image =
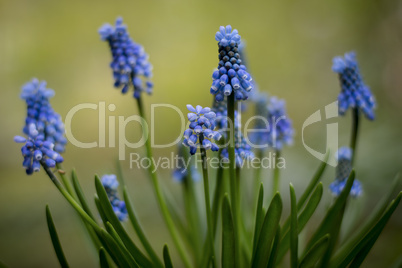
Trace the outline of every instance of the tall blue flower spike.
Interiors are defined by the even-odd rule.
[[[64,125],[61,119],[61,116],[54,111],[50,104],[49,99],[55,95],[53,90],[46,88],[46,81],[39,82],[39,80],[35,78],[25,84],[22,88],[21,98],[26,101],[27,107],[27,116],[25,121],[25,125],[23,129],[24,134],[29,135],[29,128],[33,123],[38,132],[38,134],[43,136],[44,140],[54,144],[54,151],[61,153],[65,151],[65,147],[67,140],[64,136]]]
[[[174,170],[172,175],[174,180],[177,182],[185,182],[183,181],[190,178],[188,177],[191,173],[192,178],[191,178],[194,181],[199,181],[200,179],[200,175],[195,165],[194,164],[190,164],[186,167],[186,161],[183,155],[183,149],[185,149],[182,144],[178,143],[178,158],[177,165]],[[191,171],[192,172],[187,172],[190,167]]]
[[[223,101],[224,97],[235,93],[235,100],[246,100],[248,97],[248,93],[253,89],[252,79],[246,68],[242,63],[241,57],[238,50],[241,38],[236,29],[232,31],[232,27],[229,25],[225,27],[220,25],[220,29],[215,36],[215,40],[218,41],[219,51],[219,64],[217,70],[214,71],[212,75],[213,82],[210,91],[214,95],[217,102]]]
[[[193,155],[196,153],[198,147],[202,147],[207,150],[210,149],[213,151],[218,151],[219,147],[211,140],[219,141],[222,136],[220,132],[214,131],[215,127],[215,122],[216,114],[208,107],[204,108],[198,105],[197,105],[195,109],[192,105],[187,105],[188,110],[192,112],[187,115],[190,122],[188,129],[184,131],[184,138],[183,145],[190,148],[190,154]]]
[[[374,115],[375,100],[368,86],[364,84],[364,82],[360,73],[355,53],[353,52],[349,52],[344,55],[344,57],[334,57],[332,69],[336,73],[338,73],[341,85],[341,92],[338,97],[339,104],[339,114],[343,116],[349,108],[357,108],[364,113],[365,116],[370,120],[374,120],[375,114]]]
[[[269,146],[274,148],[281,151],[284,145],[291,145],[293,142],[294,132],[291,120],[287,114],[286,109],[285,101],[276,97],[270,97],[268,103],[267,107],[268,113],[268,118],[269,128],[266,133],[266,141]]]
[[[41,162],[46,164],[49,167],[55,167],[56,163],[64,162],[62,156],[54,150],[54,145],[50,142],[45,140],[43,134],[39,134],[35,124],[31,123],[27,128],[28,134],[28,138],[20,136],[15,136],[14,139],[15,142],[24,144],[21,149],[22,154],[24,158],[23,162],[23,166],[26,170],[26,174],[30,175],[34,172],[38,172],[40,169]]]
[[[340,147],[336,155],[338,160],[338,164],[336,168],[336,177],[334,182],[330,184],[329,188],[331,193],[335,196],[339,196],[345,186],[347,180],[352,170],[352,155],[353,153],[351,148],[347,147]],[[362,194],[362,190],[361,183],[356,179],[355,179],[351,189],[350,194],[353,197],[357,197]]]
[[[109,24],[105,24],[98,30],[102,40],[108,42],[112,53],[112,60],[110,67],[112,68],[115,82],[114,85],[116,88],[120,88],[122,93],[124,94],[128,92],[131,85],[134,87],[134,97],[139,99],[141,92],[145,91],[149,94],[152,94],[153,84],[150,80],[152,76],[152,66],[148,60],[149,56],[145,52],[143,47],[135,42],[131,39],[127,30],[127,26],[123,23],[123,19],[119,17],[116,20],[115,28]]]
[[[120,199],[117,191],[119,184],[115,174],[106,174],[102,176],[101,180],[103,187],[104,187],[110,202],[112,206],[113,210],[117,217],[120,221],[126,221],[128,217],[128,213],[127,211],[125,202]]]

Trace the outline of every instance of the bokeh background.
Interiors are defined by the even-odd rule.
[[[53,107],[64,117],[73,106],[82,103],[97,103],[104,101],[117,107],[114,112],[106,111],[108,116],[129,116],[138,112],[130,95],[122,96],[113,86],[111,71],[108,66],[111,58],[107,44],[100,41],[97,30],[104,22],[113,23],[118,14],[123,16],[133,39],[144,46],[154,67],[155,90],[152,97],[144,97],[149,116],[151,103],[169,103],[184,110],[187,103],[209,106],[213,98],[209,93],[211,71],[217,64],[217,47],[214,35],[220,25],[232,24],[247,43],[247,52],[250,70],[262,90],[286,99],[289,115],[293,120],[296,134],[294,147],[285,149],[286,169],[283,173],[282,192],[286,203],[288,199],[288,182],[293,182],[299,195],[320,162],[304,149],[301,139],[301,127],[305,119],[314,112],[335,100],[339,91],[337,76],[331,71],[332,57],[355,49],[366,84],[370,85],[378,101],[377,117],[374,122],[362,121],[356,167],[358,177],[363,183],[364,195],[361,199],[352,201],[349,216],[361,214],[360,224],[382,196],[402,166],[402,127],[401,122],[402,102],[402,1],[376,1],[335,1],[211,1],[158,0],[146,1],[88,1],[0,0],[0,106],[1,112],[0,153],[0,259],[11,267],[50,267],[58,265],[49,237],[45,220],[45,205],[50,204],[66,255],[73,267],[92,267],[97,265],[97,258],[89,246],[75,214],[42,171],[28,177],[21,166],[20,146],[12,142],[13,136],[21,134],[26,108],[19,96],[21,86],[33,77],[46,80],[49,87],[55,89],[56,95],[52,100]],[[163,242],[171,243],[161,218],[145,170],[131,169],[127,160],[121,162],[137,211],[153,244],[161,253]],[[93,174],[114,173],[118,152],[117,148],[82,149],[69,145],[65,154],[65,166],[68,171],[75,166],[88,198],[94,194]],[[402,208],[399,207],[364,263],[364,267],[389,267],[402,255]],[[173,141],[179,134],[180,124],[175,111],[161,109],[155,113],[155,142]],[[87,110],[75,115],[72,130],[78,139],[89,142],[98,140],[98,111]],[[321,152],[325,151],[326,121],[307,128],[305,132],[306,143]],[[171,170],[159,170],[164,186],[172,192],[181,207],[181,185],[171,180]],[[340,131],[340,145],[347,145],[349,137],[350,123],[349,115],[338,120]],[[132,142],[139,138],[139,125],[130,124],[125,131]],[[330,203],[330,194],[325,191],[325,198],[314,218],[313,225],[319,221],[320,215]],[[155,156],[168,156],[177,149],[173,147],[155,150]],[[323,179],[326,188],[334,177],[334,168],[328,168]],[[271,170],[264,171],[265,183],[269,186]],[[127,155],[131,152],[144,153],[141,149],[127,149]]]

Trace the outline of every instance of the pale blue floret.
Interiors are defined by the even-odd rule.
[[[344,57],[334,57],[332,69],[335,73],[338,73],[341,85],[341,92],[338,97],[339,113],[340,115],[344,115],[349,108],[357,108],[370,120],[374,120],[375,115],[374,113],[374,109],[376,105],[375,100],[368,86],[364,82],[360,73],[360,72],[354,51],[344,54]]]
[[[116,175],[112,174],[106,174],[102,176],[101,180],[102,184],[105,189],[114,212],[119,220],[123,221],[127,220],[128,214],[125,202],[120,199],[117,191],[119,184]]]
[[[131,85],[134,87],[134,91],[133,96],[138,99],[143,91],[152,94],[153,84],[150,80],[152,76],[152,66],[148,60],[149,57],[142,46],[134,42],[130,37],[127,30],[127,26],[123,22],[122,18],[117,18],[115,28],[109,24],[104,24],[98,31],[101,37],[101,40],[108,42],[111,50],[113,59],[110,65],[112,69],[115,82],[114,85],[116,88],[120,88],[122,93],[124,94],[128,92]]]
[[[198,105],[195,108],[191,105],[187,105],[187,109],[191,112],[187,116],[190,122],[189,128],[185,130],[183,135],[184,137],[183,145],[190,148],[190,154],[193,155],[196,153],[198,147],[202,147],[206,150],[210,149],[213,151],[218,151],[219,149],[217,145],[210,140],[219,140],[221,137],[221,133],[214,131],[215,127],[215,123],[216,115],[208,106],[204,108]]]

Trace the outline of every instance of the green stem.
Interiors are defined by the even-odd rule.
[[[280,151],[276,150],[275,153],[274,163],[273,176],[273,187],[272,198],[275,194],[275,193],[280,191],[280,171],[277,167],[278,158],[280,157]]]
[[[51,180],[55,185],[60,192],[73,207],[87,223],[91,225],[97,232],[101,232],[101,229],[97,224],[81,207],[62,185],[48,166],[42,161],[40,162],[43,168]]]
[[[240,266],[240,247],[239,240],[240,242],[239,221],[239,217],[238,204],[236,194],[237,188],[235,155],[235,126],[234,128],[235,120],[235,97],[233,92],[232,94],[228,96],[227,111],[228,109],[228,117],[230,125],[228,129],[229,146],[228,151],[229,157],[229,161],[230,169],[229,167],[230,183],[230,196],[232,207],[231,205],[234,222],[235,246],[235,263]]]
[[[222,166],[220,164],[219,166],[216,175],[216,184],[214,192],[213,205],[212,211],[213,219],[213,231],[214,235],[216,234],[217,224],[219,216],[219,209],[221,206],[222,199],[223,195],[223,179],[224,181],[223,174],[224,170]],[[221,151],[219,151],[219,163],[221,162],[221,158],[220,155]]]
[[[66,188],[66,189],[70,195],[74,197],[74,192],[72,187],[65,175],[65,172],[61,163],[56,163],[56,167],[61,178],[62,182]]]
[[[210,259],[214,260],[215,259],[214,254],[215,256],[214,243],[214,239],[212,223],[212,218],[210,201],[209,186],[208,169],[207,165],[208,165],[207,161],[206,150],[202,147],[200,147],[202,162],[203,177],[204,183],[205,204],[206,208],[207,225],[208,229],[207,231],[209,243],[210,245],[210,252],[211,254]],[[203,135],[201,133],[200,138],[200,144],[202,144],[204,139]]]
[[[186,267],[191,267],[190,262],[186,253],[184,249],[183,243],[180,239],[178,233],[171,216],[169,212],[160,187],[156,172],[155,171],[154,161],[150,161],[151,165],[148,169],[153,185],[159,206],[161,210],[162,214],[172,238],[175,245]],[[140,116],[141,117],[143,134],[145,141],[147,157],[151,160],[153,159],[151,146],[150,142],[148,130],[146,123],[145,115],[143,106],[141,98],[136,98],[137,102]]]
[[[358,109],[359,108],[354,108],[352,112],[352,130],[351,135],[350,146],[352,150],[352,166],[353,164],[355,159],[357,144],[358,135],[359,127],[359,123],[360,113]]]

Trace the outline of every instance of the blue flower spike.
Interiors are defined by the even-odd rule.
[[[207,150],[210,149],[213,151],[218,151],[219,147],[211,140],[218,141],[222,136],[218,131],[214,131],[215,127],[215,122],[216,114],[208,107],[204,108],[198,105],[195,108],[191,105],[187,105],[187,109],[191,112],[187,116],[190,123],[189,128],[185,130],[183,135],[184,137],[183,145],[190,148],[190,154],[193,155],[197,152],[197,148],[201,147]]]
[[[149,57],[142,46],[134,42],[129,35],[127,30],[127,26],[123,23],[123,19],[119,17],[116,20],[115,27],[109,24],[104,24],[98,31],[101,37],[101,40],[108,42],[112,53],[112,61],[110,66],[113,71],[114,80],[115,80],[114,86],[120,89],[123,94],[128,92],[131,85],[134,89],[133,98],[139,98],[144,90],[147,94],[151,94],[153,89],[153,84],[150,79],[152,76],[152,66],[149,62]]]
[[[56,163],[60,163],[64,160],[62,156],[54,150],[54,144],[48,141],[46,141],[43,134],[40,134],[35,125],[32,123],[27,127],[28,131],[28,138],[20,136],[15,136],[14,139],[15,142],[24,144],[21,149],[21,152],[24,158],[23,162],[23,166],[26,170],[26,173],[29,175],[39,171],[41,163],[45,164],[49,167],[55,167]]]
[[[267,142],[269,146],[277,149],[281,151],[284,145],[290,145],[293,143],[294,131],[291,121],[286,111],[286,105],[285,100],[274,97],[269,98],[267,108],[268,112],[268,116],[269,130],[267,133]]]
[[[102,176],[101,180],[103,187],[104,187],[110,202],[112,206],[113,210],[117,217],[120,221],[126,221],[128,217],[128,213],[127,211],[125,202],[121,200],[117,192],[119,184],[115,174],[106,174]]]
[[[375,99],[368,86],[364,82],[360,73],[360,72],[354,51],[344,54],[344,57],[334,57],[332,69],[335,73],[338,73],[341,86],[341,91],[338,97],[339,114],[343,116],[349,108],[357,108],[370,120],[374,120],[375,116],[374,111],[376,104]]]
[[[236,100],[246,100],[250,91],[252,90],[253,86],[251,75],[247,71],[246,66],[242,64],[238,46],[240,45],[241,38],[236,29],[232,31],[232,27],[229,25],[225,27],[221,26],[215,36],[215,40],[218,41],[219,51],[219,64],[217,69],[213,72],[212,77],[213,81],[211,86],[210,93],[213,94],[218,102],[223,101],[224,97],[235,93]]]
[[[27,107],[27,116],[25,121],[25,125],[23,129],[24,134],[30,136],[30,128],[32,124],[34,125],[39,134],[43,136],[44,140],[54,144],[54,151],[61,153],[65,151],[65,145],[67,144],[67,140],[64,135],[65,129],[60,115],[54,111],[49,101],[49,99],[55,95],[54,90],[46,88],[46,82],[35,78],[25,84],[22,88],[21,98],[26,101]]]
[[[334,182],[330,184],[329,189],[331,193],[335,196],[339,196],[346,184],[346,182],[352,170],[352,157],[353,153],[351,148],[347,147],[340,147],[336,155],[338,162],[336,169],[336,177]],[[358,197],[362,194],[362,190],[361,183],[356,179],[355,179],[351,189],[350,194],[353,197]]]

